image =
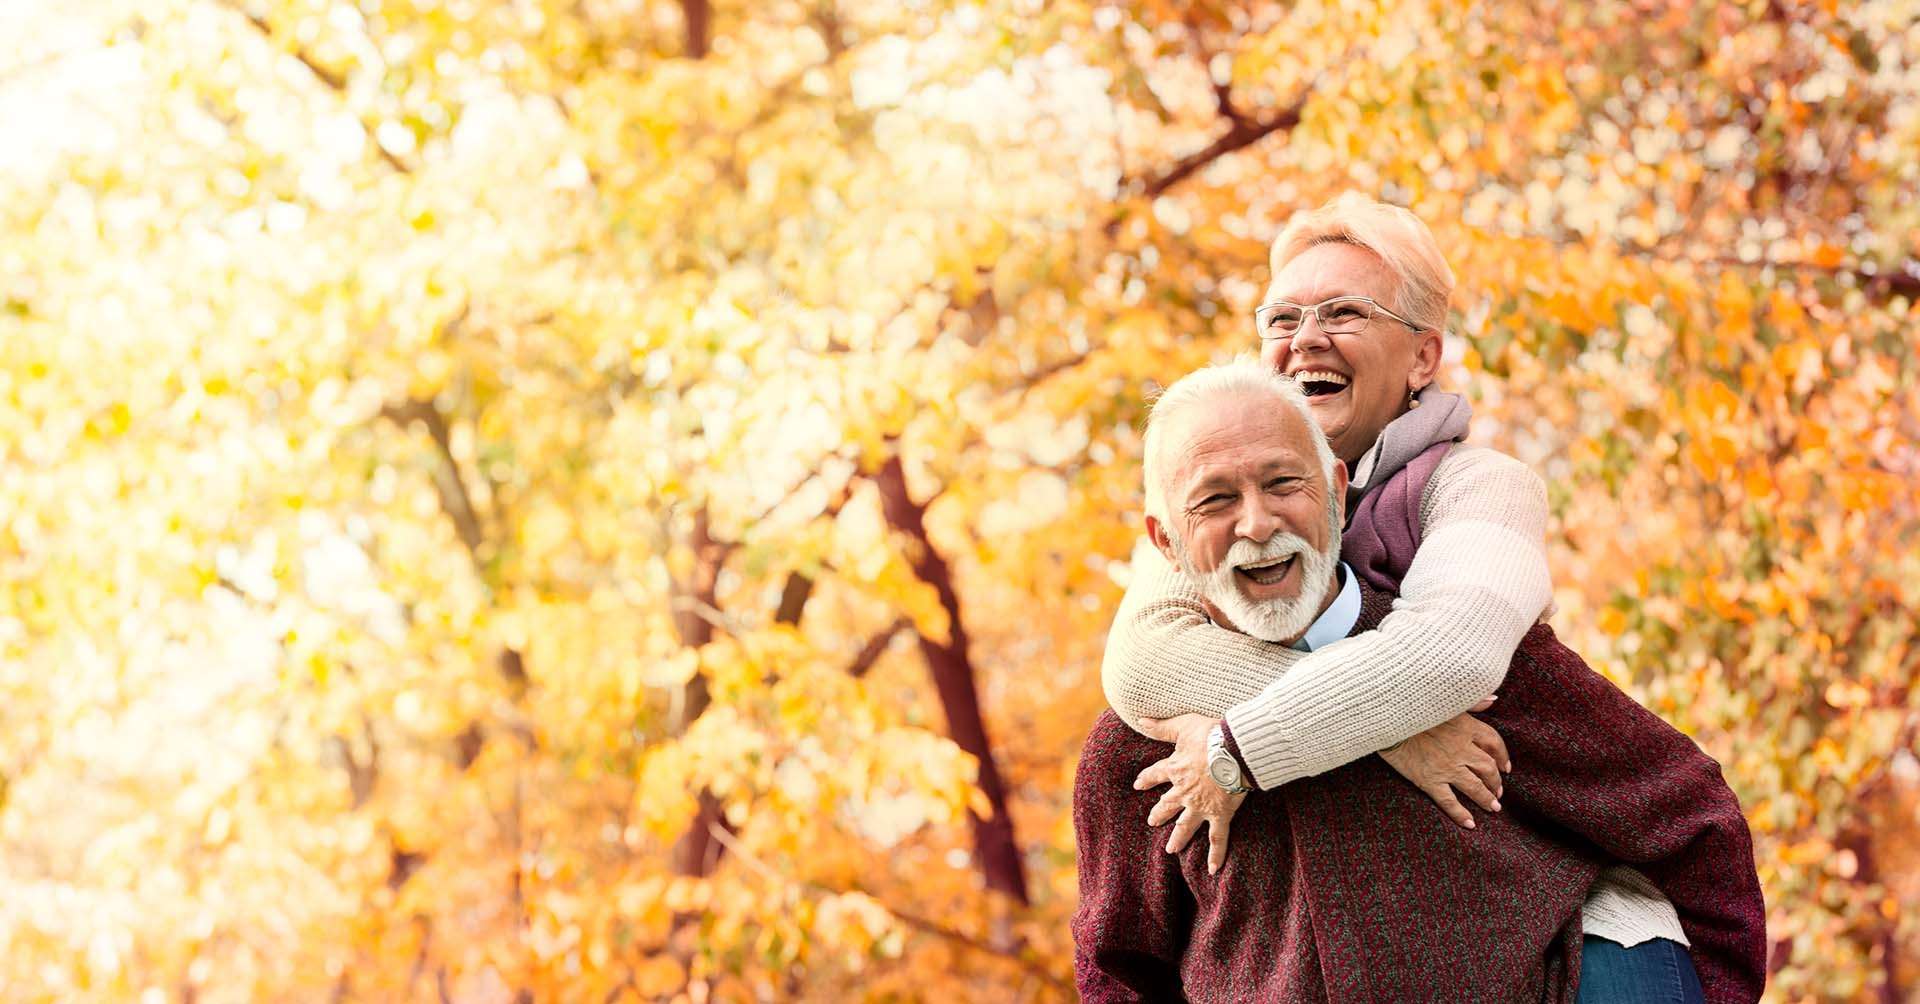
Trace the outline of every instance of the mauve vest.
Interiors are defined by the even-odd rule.
[[[1364,582],[1382,592],[1396,595],[1421,541],[1420,507],[1425,488],[1437,467],[1454,445],[1452,440],[1431,445],[1390,476],[1385,483],[1361,496],[1354,505],[1342,539],[1342,557]]]

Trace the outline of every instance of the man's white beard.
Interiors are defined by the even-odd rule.
[[[1190,556],[1178,535],[1172,535],[1176,553],[1190,582],[1240,630],[1253,637],[1272,642],[1282,642],[1302,636],[1318,617],[1329,592],[1333,587],[1340,542],[1337,522],[1333,522],[1327,550],[1318,550],[1302,537],[1279,532],[1260,545],[1244,538],[1234,541],[1221,565],[1204,577],[1193,572]],[[1294,556],[1301,564],[1300,593],[1291,600],[1278,597],[1256,602],[1243,592],[1235,568],[1248,565],[1257,565]]]

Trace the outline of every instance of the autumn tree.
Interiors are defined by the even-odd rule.
[[[1099,708],[1098,652],[1139,531],[1139,424],[1148,394],[1197,363],[1247,348],[1269,240],[1292,214],[1351,188],[1408,205],[1433,225],[1460,276],[1447,381],[1475,398],[1475,437],[1537,464],[1553,489],[1557,626],[1601,667],[1717,756],[1750,813],[1771,912],[1775,1000],[1909,1000],[1920,986],[1916,826],[1917,373],[1909,331],[1920,283],[1920,50],[1902,5],[1401,3],[669,2],[94,2],[21,12],[0,67],[0,301],[0,563],[0,826],[10,1000],[1070,1000],[1075,860],[1066,798],[1080,739]]]

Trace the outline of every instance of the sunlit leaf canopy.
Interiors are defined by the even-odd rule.
[[[1920,7],[1911,2],[1779,4],[793,2],[123,3],[103,0],[0,10],[0,532],[0,915],[6,997],[21,1001],[1070,1000],[1075,862],[1067,798],[1078,743],[1099,707],[1098,652],[1139,531],[1138,427],[1147,395],[1194,365],[1247,349],[1269,241],[1291,215],[1349,189],[1410,206],[1432,225],[1459,276],[1445,382],[1475,399],[1475,438],[1535,463],[1551,486],[1558,628],[1595,663],[1716,755],[1749,812],[1770,909],[1774,1001],[1901,1000],[1920,987],[1914,617],[1920,605],[1920,422],[1911,331],[1920,270]]]

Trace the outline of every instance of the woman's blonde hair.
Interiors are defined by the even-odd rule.
[[[1277,275],[1288,262],[1313,247],[1325,243],[1348,243],[1366,250],[1382,260],[1399,279],[1398,302],[1388,306],[1424,327],[1443,332],[1455,277],[1429,228],[1411,211],[1348,192],[1309,212],[1295,217],[1275,240],[1270,251],[1271,274]]]

